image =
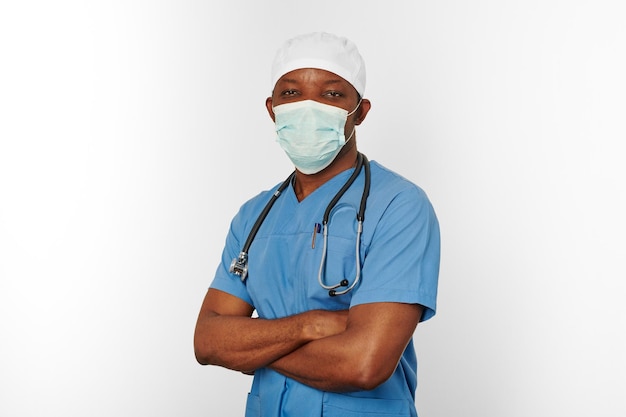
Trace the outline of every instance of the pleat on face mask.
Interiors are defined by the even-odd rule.
[[[298,170],[305,174],[315,174],[330,165],[346,142],[354,135],[354,128],[347,140],[344,134],[345,125],[348,116],[354,113],[360,104],[351,112],[338,107],[325,104],[312,100],[305,100],[281,105],[274,107],[277,141]]]

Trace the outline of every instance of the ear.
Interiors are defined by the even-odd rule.
[[[273,111],[273,106],[272,97],[268,97],[266,100],[265,105],[271,119],[275,122],[275,115]]]
[[[364,120],[368,113],[371,108],[371,102],[367,99],[362,99],[361,103],[359,107],[359,111],[355,112],[356,117],[355,121],[355,125],[360,125]]]

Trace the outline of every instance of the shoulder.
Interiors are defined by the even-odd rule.
[[[422,233],[438,233],[438,220],[434,209],[427,195],[424,190],[411,181],[373,160],[370,165],[371,173],[371,187],[366,207],[364,234],[367,243],[376,236],[380,237],[382,232],[387,232],[392,236],[399,234],[410,235],[411,233],[416,236]]]
[[[262,191],[250,198],[242,204],[232,221],[232,227],[236,229],[242,228],[247,229],[251,228],[253,223],[257,218],[273,195],[275,194],[282,183],[281,182],[268,189]]]
[[[274,194],[275,194],[282,183],[278,183],[269,189],[264,190],[258,193],[246,201],[240,206],[239,213],[245,214],[261,210]]]
[[[404,201],[411,202],[414,204],[424,204],[431,205],[426,193],[423,189],[413,182],[403,176],[375,161],[371,161],[370,165],[372,181],[371,186],[371,195],[374,195],[377,200],[381,198],[390,202],[394,201],[396,203]]]

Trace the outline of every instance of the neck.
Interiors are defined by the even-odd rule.
[[[357,156],[358,153],[355,145],[342,151],[329,166],[316,174],[306,175],[296,170],[294,186],[296,197],[301,201],[325,183],[343,171],[353,168],[356,164]]]

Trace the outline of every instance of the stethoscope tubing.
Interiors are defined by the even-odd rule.
[[[290,174],[290,175],[279,187],[274,193],[255,222],[244,244],[244,245],[237,258],[233,259],[229,271],[235,275],[239,275],[242,282],[246,281],[248,270],[248,252],[252,243],[262,224],[277,199],[292,181],[295,175],[295,171]]]
[[[360,247],[362,231],[367,199],[369,195],[371,180],[371,176],[369,162],[363,154],[359,153],[358,155],[356,168],[349,179],[330,202],[325,211],[322,224],[323,230],[323,243],[322,256],[318,273],[318,282],[321,287],[329,291],[329,295],[332,297],[345,294],[352,290],[359,283],[361,274]],[[364,166],[365,172],[364,188],[357,216],[357,231],[355,253],[356,273],[351,285],[345,277],[339,283],[332,285],[327,285],[324,278],[325,274],[329,223],[330,214],[335,205],[354,182],[360,173]],[[337,289],[341,287],[347,287],[341,290]]]
[[[318,281],[321,287],[329,291],[329,296],[335,296],[345,294],[353,289],[359,283],[361,275],[360,246],[367,199],[370,191],[371,177],[369,161],[363,153],[358,153],[356,166],[354,171],[346,182],[333,198],[325,210],[322,223],[323,233],[323,241],[322,256],[318,273]],[[336,285],[327,285],[324,278],[326,265],[326,259],[328,240],[328,232],[330,213],[337,203],[358,177],[363,168],[365,172],[364,186],[358,213],[356,217],[357,221],[357,231],[355,252],[356,268],[356,275],[351,285],[345,277]],[[248,252],[257,233],[272,207],[277,199],[292,181],[295,175],[295,170],[278,188],[274,193],[255,222],[238,257],[233,260],[230,267],[230,272],[240,276],[241,280],[246,281],[248,270]],[[347,287],[341,290],[336,290],[341,287]]]

